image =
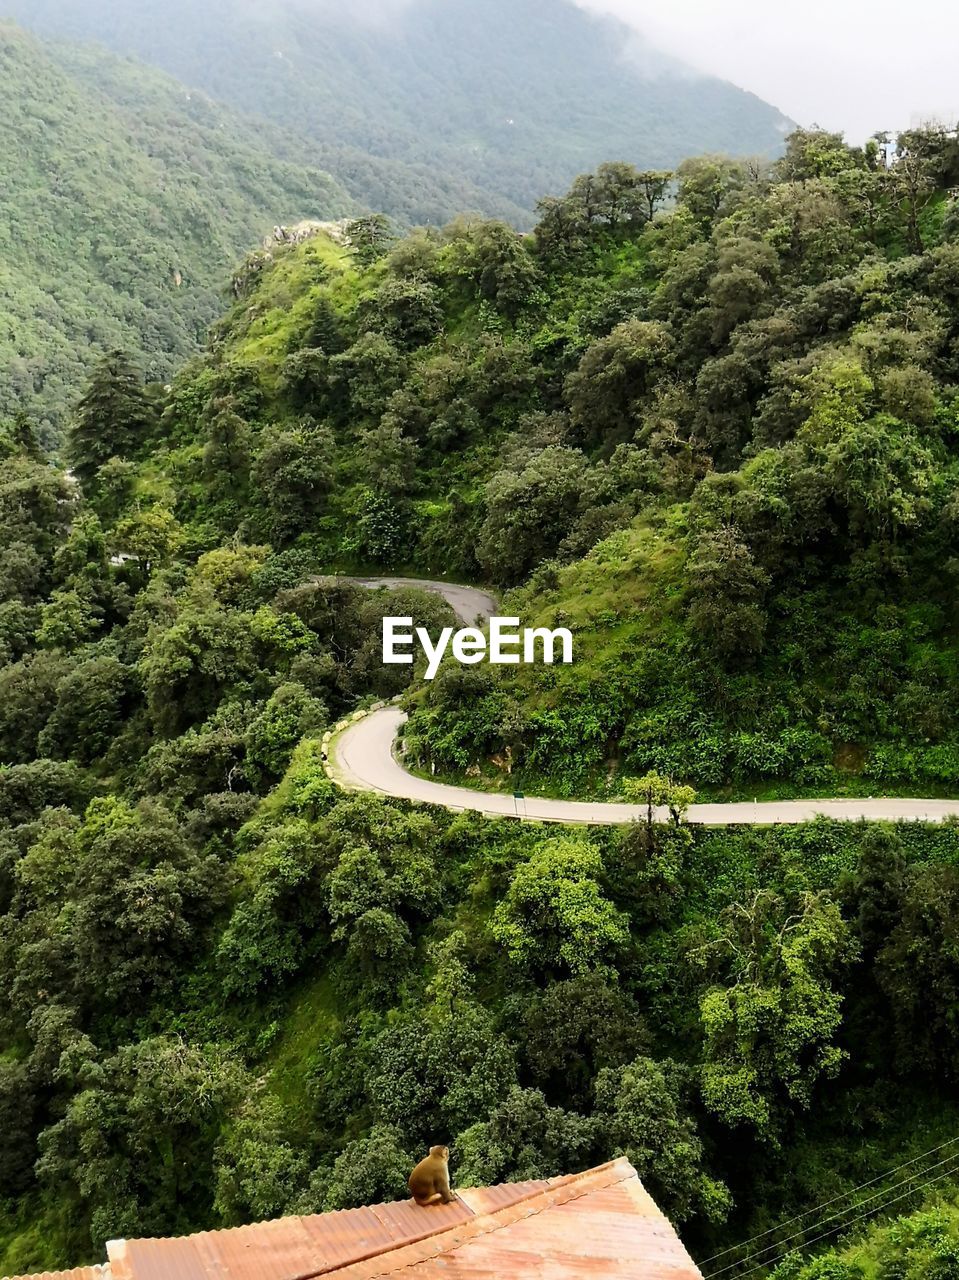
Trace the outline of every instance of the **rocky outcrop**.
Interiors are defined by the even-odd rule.
[[[268,249],[274,245],[299,244],[319,234],[325,234],[338,243],[347,244],[346,229],[349,219],[342,219],[334,221],[303,220],[292,226],[275,226],[271,235],[264,242],[263,248]]]

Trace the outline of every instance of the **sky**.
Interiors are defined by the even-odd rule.
[[[657,0],[576,0],[584,8],[611,13],[630,23],[662,48],[700,69],[727,79],[769,101],[799,123],[844,131],[851,142],[860,143],[877,130],[895,131],[934,118],[954,124],[959,120],[959,2],[952,0],[850,0]]]

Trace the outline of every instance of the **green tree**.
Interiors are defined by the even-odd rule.
[[[39,738],[39,749],[45,755],[55,759],[74,759],[86,765],[106,754],[132,710],[135,684],[133,672],[116,658],[105,656],[84,661],[74,666],[57,685],[55,706]]]
[[[630,905],[633,919],[645,917],[651,922],[664,919],[678,900],[693,857],[694,841],[685,819],[688,809],[695,801],[695,791],[653,771],[638,779],[623,779],[624,794],[631,803],[643,804],[646,809],[645,822],[633,822],[618,841],[617,851],[622,857],[616,886]],[[658,820],[663,809],[669,812],[669,824]]]
[[[331,432],[325,427],[312,424],[296,430],[280,432],[269,440],[258,456],[253,468],[253,482],[265,506],[265,530],[269,538],[279,544],[290,541],[317,521],[323,513],[322,501],[332,485],[335,445]]]
[[[194,1046],[174,1037],[158,1037],[123,1046],[114,1054],[82,1063],[79,1068],[81,1085],[61,1117],[41,1134],[38,1176],[61,1195],[68,1193],[88,1212],[92,1242],[99,1253],[107,1240],[142,1232],[153,1235],[185,1234],[207,1222],[213,1199],[213,1151],[219,1131],[246,1084],[240,1063],[221,1046]]]
[[[13,450],[29,460],[36,462],[44,462],[44,454],[36,424],[26,412],[19,410],[15,415],[10,430],[10,437]]]
[[[515,318],[529,303],[539,283],[539,272],[527,245],[512,227],[498,221],[465,222],[452,224],[446,233],[452,242],[443,255],[444,264],[453,276],[468,281],[478,294],[504,316]]]
[[[136,463],[126,458],[112,457],[97,470],[94,485],[97,509],[106,522],[114,522],[127,512],[134,497],[138,469]]]
[[[726,1219],[733,1203],[726,1185],[706,1174],[703,1146],[684,1096],[688,1072],[669,1059],[659,1062],[647,1057],[638,1057],[626,1066],[601,1070],[596,1079],[596,1119],[611,1153],[627,1156],[658,1205],[674,1220],[682,1223],[698,1213],[715,1222]]]
[[[373,296],[358,317],[361,324],[384,333],[399,349],[408,350],[425,345],[437,336],[442,328],[444,317],[438,290],[430,283],[389,280]]]
[[[12,665],[0,667],[0,760],[5,764],[28,763],[37,757],[39,736],[56,706],[57,689],[69,666],[62,654],[42,652],[28,655]]]
[[[891,928],[875,959],[876,978],[889,1004],[894,1026],[896,1059],[903,1070],[917,1069],[954,1079],[959,1065],[959,1025],[957,1019],[959,999],[959,874],[954,866],[911,867],[902,880],[898,919],[890,918]]]
[[[360,495],[357,519],[356,548],[364,558],[374,563],[394,566],[408,544],[410,535],[404,506],[387,493],[383,493],[367,488]]]
[[[666,327],[655,321],[631,319],[617,326],[608,336],[598,339],[585,352],[576,371],[566,381],[566,396],[573,424],[586,444],[609,444],[632,439],[640,424],[641,411],[657,382],[668,367],[673,341]]]
[[[113,351],[100,360],[78,405],[69,435],[68,450],[73,470],[83,486],[92,491],[98,470],[113,457],[135,458],[144,447],[154,423],[153,407],[137,371],[127,355],[121,351]]]
[[[786,152],[778,165],[779,174],[791,181],[804,181],[817,178],[834,177],[846,169],[862,166],[865,162],[864,154],[846,145],[841,133],[833,133],[820,129],[795,129],[786,139]]]
[[[132,1003],[168,990],[179,969],[190,961],[203,943],[203,927],[226,896],[228,885],[216,860],[197,855],[168,811],[154,805],[136,809],[113,797],[93,800],[81,824],[56,819],[44,826],[17,866],[18,897],[10,920],[10,997],[18,1011],[33,1010],[40,990],[87,1010],[92,1004],[102,1010],[130,1009]]]
[[[627,920],[604,895],[601,883],[604,872],[602,855],[596,847],[580,836],[565,836],[542,841],[514,873],[504,899],[496,906],[491,923],[492,937],[504,947],[512,962],[533,971],[556,975],[581,974],[607,968],[610,959],[629,939]]]
[[[291,1212],[305,1189],[309,1168],[307,1153],[291,1137],[293,1123],[281,1101],[274,1095],[261,1090],[245,1097],[237,1111],[224,1127],[214,1152],[215,1210],[225,1225],[230,1226],[280,1217]]]
[[[328,1212],[408,1198],[407,1180],[416,1160],[404,1144],[398,1131],[386,1125],[375,1125],[367,1136],[348,1143],[336,1160],[328,1176],[322,1180],[322,1210]]]
[[[743,162],[726,157],[709,155],[684,159],[677,170],[679,206],[688,211],[704,231],[711,230],[723,210],[731,204],[747,185],[746,167]]]
[[[324,875],[328,868],[329,850],[317,843],[313,830],[305,817],[297,816],[272,829],[262,832],[241,865],[244,889],[219,940],[216,952],[227,996],[253,996],[260,990],[279,984],[300,970],[308,953],[308,939],[315,935],[318,926],[326,923],[326,897],[323,887]],[[309,810],[316,795],[315,778],[307,796],[301,792],[295,807]],[[329,799],[328,790],[322,794],[323,808]]]
[[[145,690],[151,714],[161,732],[172,733],[205,720],[215,709],[222,695],[237,682],[252,677],[258,668],[249,615],[220,608],[185,608],[173,624],[150,637],[137,668]]]
[[[8,600],[0,604],[0,667],[14,663],[26,655],[33,646],[37,627],[39,623],[39,610],[16,600]]]
[[[9,1200],[14,1200],[27,1192],[34,1180],[34,1165],[37,1159],[36,1138],[36,1124],[39,1099],[28,1067],[25,1063],[5,1059],[0,1061],[0,1117],[5,1137],[0,1159],[0,1193]]]
[[[56,762],[45,758],[30,763],[4,767],[0,772],[0,819],[14,827],[25,824],[38,817],[46,808],[66,808],[80,811],[90,799],[90,783],[81,769],[73,762]]]
[[[673,824],[677,826],[682,823],[690,806],[695,802],[696,794],[693,788],[675,782],[655,772],[651,772],[638,779],[628,778],[623,780],[623,791],[629,803],[642,803],[647,807],[646,823],[651,829],[656,821],[656,809],[666,809]]]
[[[49,602],[40,607],[40,622],[35,635],[40,648],[71,652],[81,647],[101,630],[103,622],[103,610],[97,603],[90,588],[86,585],[80,590],[55,591]]]
[[[492,1111],[488,1119],[470,1127],[457,1136],[454,1147],[457,1164],[457,1183],[463,1186],[489,1186],[504,1182],[543,1179],[581,1171],[594,1163],[597,1146],[597,1127],[594,1121],[577,1113],[548,1105],[541,1092],[514,1086]]]
[[[329,719],[327,708],[298,682],[287,682],[278,687],[247,731],[246,763],[265,781],[276,781],[285,773],[297,745],[305,736],[320,736]]]
[[[387,255],[395,242],[396,236],[389,219],[384,213],[374,213],[349,222],[345,230],[346,237],[359,263],[363,266],[369,266]]]
[[[75,485],[64,472],[48,464],[40,464],[23,457],[18,456],[0,461],[0,550],[6,551],[13,544],[21,544],[30,549],[42,566],[46,564],[67,535],[75,511],[78,497]]]
[[[737,530],[727,525],[700,533],[693,544],[688,561],[689,607],[688,617],[691,629],[707,649],[723,662],[743,661],[762,651],[767,623],[764,601],[771,582],[769,574],[756,563],[748,545]]]
[[[486,1118],[517,1080],[514,1053],[506,1039],[496,1032],[489,1012],[478,1004],[464,1002],[450,1014],[428,1021],[421,1017],[408,1018],[389,1027],[376,1038],[365,1084],[377,1120],[396,1127],[416,1147],[433,1145]]]
[[[818,1079],[835,1076],[847,1054],[835,1041],[842,1021],[842,993],[836,986],[846,966],[856,957],[856,946],[836,904],[822,895],[803,894],[792,905],[771,890],[761,890],[748,905],[734,903],[721,915],[719,936],[699,952],[699,960],[712,965],[721,982],[708,988],[699,1002],[704,1042],[702,1089],[707,1107],[730,1126],[751,1125],[763,1137],[774,1140],[784,1104],[808,1108]]]
[[[17,541],[5,545],[0,554],[0,596],[6,604],[19,604],[24,607],[37,601],[43,596],[48,580],[48,568],[40,554],[30,543]]]
[[[167,562],[179,546],[183,534],[174,514],[166,507],[160,503],[130,512],[119,519],[114,528],[112,538],[120,556],[132,557],[147,575],[155,568]]]
[[[252,434],[249,423],[241,416],[231,398],[214,402],[210,409],[202,460],[203,477],[221,500],[235,500],[245,495],[250,476],[252,444]]]
[[[520,1045],[523,1064],[533,1083],[551,1102],[570,1105],[584,1112],[590,1107],[594,1080],[602,1069],[622,1066],[646,1045],[650,1031],[634,998],[602,973],[592,973],[552,983],[530,997],[516,997],[508,1003],[505,1021]]]
[[[520,471],[500,470],[488,482],[486,492],[486,514],[476,551],[480,564],[493,580],[504,584],[520,582],[540,561],[551,557],[571,527],[579,510],[585,482],[587,463],[582,453],[565,447],[553,446],[534,454]]]

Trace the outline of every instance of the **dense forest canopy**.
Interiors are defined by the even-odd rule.
[[[11,419],[0,444],[0,770],[0,1269],[16,1271],[99,1258],[105,1238],[170,1233],[402,1197],[415,1155],[448,1140],[458,1184],[555,1175],[625,1153],[700,1259],[729,1249],[730,1276],[753,1271],[741,1242],[762,1231],[779,1280],[939,1280],[956,1266],[956,1165],[926,1194],[920,1179],[895,1204],[903,1219],[814,1259],[816,1206],[834,1197],[846,1212],[860,1183],[891,1196],[897,1167],[956,1137],[959,1057],[959,825],[807,823],[794,828],[718,830],[640,823],[612,830],[537,828],[337,792],[322,766],[322,732],[339,717],[373,699],[405,693],[414,709],[409,744],[425,766],[541,778],[557,788],[619,790],[648,769],[705,787],[956,786],[956,518],[959,475],[959,150],[954,132],[922,129],[899,138],[896,163],[823,132],[795,133],[776,164],[705,156],[670,171],[605,163],[541,204],[534,234],[471,216],[398,238],[380,215],[355,219],[344,244],[325,235],[256,252],[234,274],[234,303],[204,352],[159,389],[119,349],[103,358],[73,414],[64,456],[51,463],[27,414]],[[444,602],[411,589],[370,594],[331,570],[403,568],[495,584],[524,619],[568,620],[581,654],[569,673],[447,669],[425,697],[413,669],[380,664],[380,617],[404,614],[433,629],[453,620]]]
[[[797,133],[774,166],[709,157],[684,162],[676,174],[609,163],[577,180],[566,196],[544,199],[534,236],[518,237],[506,224],[467,217],[393,241],[382,217],[356,222],[351,249],[323,239],[251,258],[235,279],[236,306],[215,332],[210,356],[177,379],[131,498],[156,489],[156,447],[175,486],[174,518],[211,545],[228,534],[301,552],[320,567],[366,565],[483,580],[513,591],[506,604],[529,621],[574,624],[579,661],[563,671],[447,670],[420,698],[409,741],[425,766],[463,772],[494,757],[557,791],[616,787],[616,773],[655,767],[712,790],[950,788],[959,769],[954,588],[958,160],[955,134],[933,130],[903,135],[891,168],[879,143],[853,150],[828,133]]]
[[[754,96],[660,55],[622,24],[589,15],[568,0],[418,0],[392,5],[301,3],[291,0],[82,0],[7,0],[7,11],[42,32],[101,41],[124,54],[132,53],[219,99],[278,124],[294,148],[298,138],[311,142],[313,162],[330,171],[363,205],[385,211],[404,224],[443,223],[464,208],[529,227],[536,201],[544,192],[564,190],[575,175],[614,155],[644,167],[672,166],[686,155],[716,150],[738,154],[779,154],[788,125],[779,111]]]
[[[222,308],[224,283],[236,259],[282,222],[344,216],[357,208],[342,187],[319,169],[277,158],[271,130],[252,125],[160,74],[96,51],[43,44],[12,25],[0,22],[0,279],[4,303],[0,324],[0,417],[22,408],[38,413],[47,443],[55,443],[67,409],[99,354],[119,344],[142,353],[145,370],[153,380],[164,380],[203,342],[209,325]]]

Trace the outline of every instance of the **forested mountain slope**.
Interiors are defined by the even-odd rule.
[[[365,270],[319,240],[247,268],[243,297],[217,331],[213,356],[177,382],[158,442],[178,487],[177,518],[301,548],[320,565],[362,563],[484,580],[517,590],[505,603],[530,621],[572,624],[578,661],[566,670],[448,669],[426,692],[407,739],[425,765],[461,771],[494,758],[504,762],[566,793],[615,785],[617,771],[655,767],[709,789],[955,788],[959,772],[955,590],[957,250],[956,135],[904,135],[902,160],[888,171],[875,150],[852,151],[827,134],[797,134],[784,160],[768,175],[732,161],[691,161],[679,170],[679,207],[649,218],[666,196],[663,177],[612,165],[578,181],[567,197],[546,201],[534,239],[521,239],[502,224],[461,221],[439,234],[417,233],[393,247],[371,241]],[[230,456],[228,480],[202,458]]]
[[[891,786],[908,784],[908,755],[953,789],[959,264],[955,136],[907,135],[897,169],[819,133],[797,135],[774,171],[713,159],[682,165],[676,209],[662,211],[666,180],[616,164],[587,175],[544,207],[535,237],[475,219],[391,244],[381,221],[362,222],[351,254],[325,236],[253,255],[236,274],[237,299],[205,350],[158,395],[120,352],[101,361],[73,417],[66,455],[51,463],[24,417],[0,431],[0,1272],[15,1273],[101,1257],[105,1238],[187,1231],[403,1197],[411,1164],[431,1141],[450,1141],[455,1185],[552,1176],[624,1153],[713,1274],[749,1276],[786,1256],[779,1276],[942,1280],[954,1264],[957,1160],[937,1154],[958,1132],[959,826],[808,824],[788,829],[697,830],[684,824],[549,830],[337,792],[323,770],[323,730],[361,704],[414,688],[417,671],[380,663],[381,616],[408,615],[433,630],[454,620],[443,602],[405,587],[379,598],[327,571],[373,565],[493,579],[524,616],[569,620],[582,647],[577,667],[491,679],[485,670],[447,669],[410,727],[424,762],[548,771],[559,785],[581,785],[612,760],[623,773],[657,767],[708,785],[720,731],[741,777],[817,786],[818,769],[889,760]],[[855,1226],[863,1183],[893,1215],[947,1192],[948,1203],[867,1240],[859,1272],[848,1248],[823,1262],[801,1257]],[[851,724],[859,755],[833,753]]]
[[[58,424],[99,354],[120,343],[139,353],[148,376],[162,380],[203,341],[207,327],[223,305],[224,291],[236,259],[283,221],[341,216],[354,208],[348,195],[325,173],[274,158],[268,137],[197,93],[190,94],[165,76],[101,53],[44,45],[12,25],[0,27],[0,416],[34,408],[47,423]]]
[[[529,225],[539,196],[565,189],[576,174],[614,157],[649,167],[673,166],[685,155],[709,151],[768,155],[780,151],[787,122],[775,108],[724,82],[692,72],[649,48],[624,26],[588,15],[567,0],[413,0],[406,4],[352,5],[286,2],[250,4],[245,0],[171,0],[8,0],[14,14],[42,31],[98,39],[123,52],[131,52],[227,102],[275,121],[290,135],[309,138],[318,160],[369,207],[384,210],[405,223],[443,222],[465,208]]]

